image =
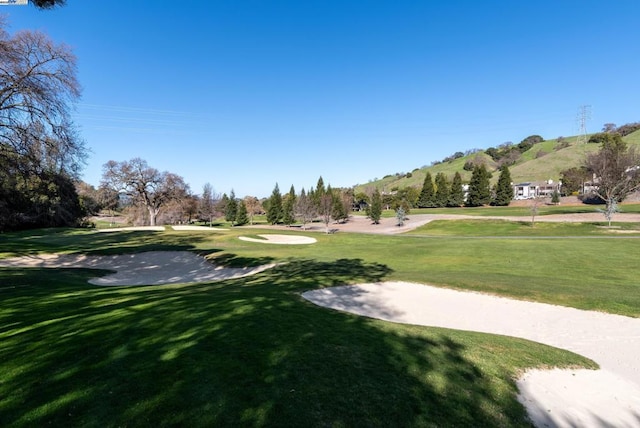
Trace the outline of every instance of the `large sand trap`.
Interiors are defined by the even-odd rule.
[[[273,267],[273,263],[251,268],[228,268],[213,265],[202,257],[186,251],[157,251],[122,255],[104,256],[70,255],[35,255],[4,259],[0,259],[0,267],[51,267],[104,269],[116,271],[116,273],[101,277],[92,279],[88,282],[97,285],[111,286],[132,285],[156,285],[178,283],[193,283],[217,281],[252,275]]]
[[[520,397],[534,423],[540,427],[599,427],[603,426],[628,427],[640,427],[640,319],[539,303],[521,301],[471,292],[465,292],[409,283],[391,282],[328,288],[303,293],[303,297],[316,304],[340,310],[389,321],[483,332],[519,337],[569,350],[593,359],[603,370],[555,370],[549,371],[533,370],[526,373],[518,382]]]
[[[166,230],[164,226],[132,226],[128,227],[121,227],[101,229],[95,229],[99,232],[109,232],[132,231],[162,231]]]
[[[207,226],[187,225],[174,225],[176,226],[171,226],[173,230],[182,231],[227,231],[230,229],[211,227]]]
[[[254,242],[271,244],[294,245],[307,244],[311,244],[317,242],[315,238],[303,236],[293,235],[264,234],[263,234],[260,234],[259,237],[264,239],[259,239],[242,236],[238,238],[243,241]]]

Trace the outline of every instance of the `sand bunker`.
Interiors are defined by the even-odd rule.
[[[211,227],[206,226],[186,225],[174,225],[176,226],[171,226],[173,230],[182,231],[227,231],[230,229]]]
[[[95,229],[99,232],[108,232],[131,231],[164,231],[166,227],[162,226],[133,226],[129,227],[122,227],[102,229]]]
[[[375,318],[396,322],[499,334],[523,338],[576,352],[597,362],[603,370],[533,370],[525,374],[518,382],[520,393],[519,399],[525,406],[531,418],[538,427],[613,426],[640,427],[640,365],[637,360],[640,353],[640,319],[539,303],[521,301],[477,293],[452,290],[417,284],[395,282],[327,288],[303,293],[303,297],[318,305]]]
[[[111,286],[134,285],[157,285],[179,283],[196,283],[217,281],[237,278],[257,274],[276,265],[271,264],[248,268],[231,268],[216,266],[196,254],[184,251],[156,251],[130,254],[107,256],[65,255],[39,255],[0,259],[0,267],[15,267],[88,268],[112,270],[116,273],[92,279],[88,281],[96,285]]]
[[[315,243],[318,241],[314,238],[304,236],[291,235],[264,234],[260,234],[259,237],[264,239],[259,239],[242,236],[238,238],[244,241],[272,244],[292,245],[309,244]]]

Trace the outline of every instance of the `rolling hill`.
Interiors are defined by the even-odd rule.
[[[549,140],[538,143],[523,153],[519,158],[509,169],[513,183],[551,180],[558,181],[562,171],[572,167],[578,167],[583,163],[587,155],[596,151],[600,148],[600,144],[588,143],[577,143],[577,136],[563,138],[560,142],[556,139]],[[464,170],[465,163],[471,161],[483,161],[489,170],[493,174],[492,183],[496,182],[498,177],[498,164],[488,155],[484,151],[464,155],[456,159],[435,164],[427,167],[417,168],[408,173],[386,175],[384,178],[355,186],[356,192],[365,191],[372,188],[377,188],[381,191],[387,192],[411,186],[421,188],[427,172],[431,172],[432,178],[442,171],[450,180],[456,172],[460,173],[464,182],[468,182],[471,177],[471,171]],[[640,150],[640,129],[624,137],[624,141]]]

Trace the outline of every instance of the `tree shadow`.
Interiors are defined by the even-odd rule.
[[[208,284],[107,288],[90,287],[85,281],[95,273],[83,270],[21,270],[20,277],[13,277],[11,269],[0,269],[0,281],[16,287],[3,289],[3,306],[0,310],[0,370],[4,375],[0,386],[0,426],[122,426],[236,426],[527,426],[520,406],[514,396],[503,396],[495,391],[490,380],[465,354],[466,345],[437,330],[399,326],[321,308],[302,300],[299,291],[348,283],[380,281],[392,272],[387,266],[355,259],[341,259],[334,262],[294,260],[253,277]]]
[[[98,233],[75,229],[42,229],[2,235],[0,233],[0,246],[3,252],[19,255],[25,255],[37,253],[53,253],[63,251],[69,253],[80,253],[92,255],[110,255],[128,253],[137,253],[151,251],[181,251],[194,250],[198,244],[207,241],[207,236],[196,234],[171,234],[163,232],[145,231],[123,231],[107,233]]]

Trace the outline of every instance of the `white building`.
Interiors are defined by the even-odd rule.
[[[553,179],[548,181],[536,182],[526,182],[513,185],[514,193],[514,199],[517,200],[532,199],[538,197],[542,197],[551,196],[556,191],[560,192],[561,182],[554,183]]]

